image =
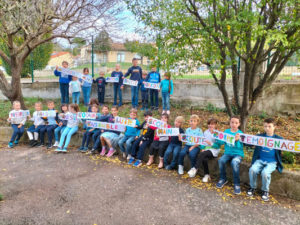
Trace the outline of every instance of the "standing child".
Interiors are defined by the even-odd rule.
[[[59,134],[61,135],[63,132],[67,124],[67,120],[61,119],[59,117],[58,121],[58,125],[56,129],[55,127],[54,133],[55,139],[55,144],[52,146],[57,147],[59,144]],[[62,104],[61,107],[61,113],[66,114],[68,111],[68,105],[66,104]]]
[[[171,74],[168,72],[164,74],[164,79],[161,83],[162,97],[162,101],[163,109],[162,114],[167,113],[169,116],[170,112],[170,96],[172,96],[173,92],[173,82],[174,81],[170,80]]]
[[[67,152],[67,148],[70,142],[72,135],[78,131],[78,126],[80,121],[81,120],[77,118],[77,112],[79,112],[79,108],[77,104],[70,104],[69,107],[69,112],[68,112],[64,115],[60,115],[64,118],[68,120],[67,125],[62,134],[60,140],[60,142],[57,149],[54,151],[59,152]]]
[[[179,140],[179,136],[172,136],[169,144],[164,156],[164,165],[167,170],[171,170],[175,168],[177,166],[179,154],[181,150],[182,146],[182,142]],[[179,128],[179,133],[183,135],[184,131],[182,128],[183,122],[184,124],[184,119],[182,116],[178,116],[175,120],[175,128]],[[170,164],[169,165],[168,161],[171,153],[172,155],[172,160]]]
[[[22,136],[24,132],[24,127],[26,120],[26,116],[20,116],[22,117],[10,118],[10,116],[7,120],[9,123],[10,121],[13,131],[13,132],[12,136],[8,145],[9,148],[13,148],[15,143],[15,145],[18,145],[19,141]],[[21,110],[21,103],[18,101],[14,101],[13,104],[13,109],[14,110],[10,111],[9,115],[12,113],[20,112]]]
[[[261,197],[263,201],[269,201],[269,188],[271,181],[271,176],[272,172],[276,169],[282,174],[283,167],[282,162],[281,151],[265,147],[257,146],[256,145],[253,155],[252,161],[252,165],[249,171],[250,188],[247,192],[247,195],[251,197],[254,195],[255,190],[257,186],[257,175],[261,173],[262,185],[262,193]],[[272,138],[281,139],[283,138],[274,133],[275,129],[275,122],[273,118],[269,118],[264,120],[264,130],[266,132],[257,136]]]
[[[69,104],[69,84],[72,79],[72,76],[58,71],[58,66],[56,66],[56,70],[54,72],[55,76],[58,76],[59,78],[59,82],[61,97],[61,104]],[[62,63],[62,67],[64,68],[68,68],[68,63],[67,61],[63,61]]]
[[[111,77],[117,77],[119,78],[119,82],[118,83],[114,83],[114,101],[113,105],[116,106],[117,104],[117,97],[119,94],[119,102],[118,107],[122,106],[122,96],[123,82],[123,78],[122,80],[123,74],[121,70],[120,72],[120,64],[116,64],[115,71],[114,70],[111,74]]]
[[[143,71],[142,75],[142,79],[139,81],[139,85],[141,88],[142,104],[142,109],[140,110],[147,110],[148,108],[148,101],[149,97],[148,96],[148,92],[149,90],[144,86],[144,82],[147,82],[147,75],[146,71]]]
[[[191,162],[191,168],[188,174],[192,173],[193,170],[197,170],[195,168],[197,156],[200,150],[200,146],[199,144],[195,144],[191,142],[187,142],[184,147],[179,154],[178,167],[178,174],[183,175],[184,173],[184,158],[187,153]],[[200,118],[196,115],[191,115],[189,120],[190,126],[186,131],[185,133],[186,135],[197,136],[203,136],[203,131],[198,127],[200,120]]]
[[[163,162],[165,150],[166,150],[170,142],[170,140],[168,136],[159,136],[155,135],[154,140],[151,145],[150,148],[149,159],[147,163],[147,166],[150,166],[154,161],[154,155],[158,150],[159,156],[159,163],[158,167],[159,169],[163,168]],[[161,119],[161,120],[167,124],[168,122],[169,117],[168,114],[162,114]],[[168,125],[168,129],[169,128],[172,126]]]
[[[216,119],[213,118],[208,120],[207,125],[208,123],[208,129],[204,132],[204,136],[206,139],[206,143],[208,144],[199,154],[195,168],[197,169],[193,171],[192,171],[190,175],[190,177],[194,177],[201,166],[203,166],[204,170],[204,176],[202,180],[202,182],[207,183],[210,179],[208,164],[208,160],[211,159],[218,157],[219,149],[212,148],[212,146],[215,142],[215,138],[213,137],[213,133],[216,128],[217,123]]]
[[[118,144],[122,153],[128,155],[127,157],[128,161],[131,157],[130,153],[132,145],[133,142],[138,138],[139,134],[140,133],[138,129],[134,127],[126,126],[126,129],[124,137],[118,142]],[[136,119],[137,115],[137,110],[135,109],[131,109],[129,119],[136,120],[136,124],[137,126],[140,125],[138,120]],[[126,149],[124,148],[124,144],[126,141]]]
[[[150,97],[151,109],[154,110],[158,110],[159,102],[158,103],[158,98],[159,90],[154,89],[150,89]],[[147,78],[148,82],[153,83],[160,83],[161,81],[161,77],[159,73],[157,71],[155,66],[154,65],[151,69],[151,71],[148,75]]]
[[[239,167],[243,157],[244,157],[243,146],[242,142],[239,141],[240,135],[243,132],[238,129],[240,125],[240,120],[238,116],[232,116],[230,119],[230,129],[225,130],[224,133],[226,133],[235,136],[235,144],[233,145],[227,143],[222,141],[217,140],[213,145],[212,147],[215,148],[220,148],[222,144],[223,145],[224,145],[225,150],[224,154],[218,161],[220,173],[220,179],[217,184],[216,183],[217,188],[221,188],[227,183],[226,172],[226,163],[230,161],[233,172],[234,184],[234,192],[235,194],[239,194],[241,193],[240,184]]]
[[[77,77],[73,76],[69,86],[69,91],[72,95],[72,103],[74,104],[78,104],[79,106],[80,94],[80,86],[81,86],[80,82],[79,82]]]
[[[30,141],[29,143],[30,147],[34,147],[34,146],[38,145],[38,139],[41,128],[42,130],[45,126],[45,122],[39,115],[38,117],[38,112],[42,110],[42,103],[40,102],[36,102],[35,105],[35,112],[33,113],[33,117],[29,119],[31,120],[35,123],[27,129],[27,133]]]
[[[99,76],[96,80],[92,81],[97,84],[98,98],[98,100],[101,106],[104,104],[105,93],[105,89],[106,81],[104,77],[105,75],[104,71],[100,71]]]
[[[88,106],[90,100],[90,96],[92,85],[93,84],[82,79],[80,79],[83,96],[84,102],[84,104],[87,108]],[[89,70],[88,68],[84,68],[83,71],[84,78],[85,77],[91,80],[92,80],[92,76],[90,75],[89,74]]]

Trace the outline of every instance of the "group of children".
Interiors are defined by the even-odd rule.
[[[215,139],[213,135],[214,131],[218,123],[216,119],[209,119],[207,123],[208,129],[204,132],[199,128],[200,118],[196,115],[191,115],[189,121],[190,127],[183,131],[184,118],[181,116],[176,117],[173,127],[179,128],[179,136],[158,136],[156,131],[157,127],[151,126],[148,122],[149,117],[152,117],[152,111],[144,111],[144,120],[141,124],[137,119],[137,110],[132,108],[128,118],[136,121],[135,126],[127,126],[123,135],[120,131],[115,131],[89,127],[85,125],[85,121],[80,119],[76,116],[79,109],[78,104],[62,105],[59,113],[55,108],[54,101],[47,101],[48,112],[56,112],[41,118],[39,112],[43,107],[41,102],[35,103],[35,111],[32,117],[28,116],[29,119],[33,121],[33,125],[26,130],[30,141],[29,144],[32,147],[45,145],[44,137],[46,132],[48,137],[48,149],[52,148],[53,134],[55,139],[54,146],[57,146],[56,152],[67,152],[67,148],[70,142],[72,135],[78,131],[79,122],[83,122],[85,131],[83,135],[82,144],[78,150],[84,153],[93,154],[101,153],[100,155],[110,157],[114,155],[118,146],[124,158],[128,159],[128,164],[138,167],[142,166],[146,148],[150,148],[147,165],[148,166],[154,163],[154,157],[157,153],[159,156],[158,168],[164,168],[168,170],[178,169],[178,174],[184,174],[184,160],[185,156],[189,157],[191,168],[188,172],[189,177],[195,177],[200,167],[203,167],[204,173],[203,182],[207,182],[211,179],[209,173],[208,161],[213,158],[217,158],[220,151],[220,147],[224,145],[225,152],[218,160],[220,174],[220,178],[216,185],[220,189],[227,183],[226,168],[228,161],[231,165],[233,173],[234,193],[241,194],[239,168],[244,155],[243,148],[243,144],[240,140],[240,135],[242,132],[238,129],[240,125],[240,119],[236,115],[230,118],[230,128],[223,132],[235,136],[235,141],[234,145]],[[258,173],[262,175],[262,199],[266,201],[269,199],[269,189],[271,178],[271,174],[276,168],[280,173],[282,170],[281,151],[264,147],[256,147],[253,156],[252,165],[249,171],[250,188],[247,192],[247,196],[253,196],[257,186],[256,182]],[[108,106],[102,106],[101,113],[99,111],[99,105],[96,99],[91,99],[88,111],[97,114],[95,121],[114,123],[115,119],[118,115],[118,106],[112,106],[110,114]],[[9,143],[9,147],[17,145],[24,131],[24,126],[26,122],[26,116],[15,118],[7,118],[13,129],[13,134]],[[264,122],[264,128],[265,132],[261,136],[276,138],[281,138],[274,133],[275,127],[274,119],[266,119]],[[194,136],[204,136],[206,144],[202,145],[186,142],[183,147],[182,134]],[[21,111],[21,107],[20,102],[16,101],[13,104],[13,109],[10,113]],[[163,113],[160,119],[170,128],[168,113]],[[93,142],[91,150],[89,151],[90,142]]]

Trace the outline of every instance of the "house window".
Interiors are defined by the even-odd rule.
[[[117,62],[124,62],[125,60],[125,53],[123,52],[118,52],[117,55]]]

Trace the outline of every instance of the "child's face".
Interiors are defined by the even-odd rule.
[[[78,79],[77,77],[73,76],[72,75],[72,80],[75,81]]]
[[[63,106],[62,109],[63,112],[67,112],[68,111],[68,107],[67,106]]]
[[[168,118],[164,116],[162,116],[161,119],[163,121],[166,123],[168,122]]]
[[[190,119],[189,123],[190,121],[190,125],[192,128],[196,128],[198,124],[198,120],[196,119]]]
[[[232,130],[238,130],[239,125],[240,127],[240,123],[239,119],[235,118],[231,118],[230,122],[230,126]]]
[[[36,111],[40,111],[42,108],[41,104],[35,104],[35,109]]]
[[[147,75],[148,74],[143,74],[142,77],[144,79],[146,79]]]
[[[68,64],[66,63],[62,63],[62,66],[65,68],[69,67],[68,66]]]
[[[152,67],[151,70],[152,72],[156,72],[156,67]]]
[[[86,75],[90,74],[89,73],[89,70],[84,70],[83,74]]]
[[[132,112],[130,114],[130,118],[135,119],[137,116],[137,114]]]
[[[216,124],[212,123],[208,124],[208,128],[211,132],[212,131],[216,129]]]
[[[18,101],[17,103],[14,103],[13,106],[14,110],[20,110],[21,109],[21,105]]]
[[[182,122],[178,120],[175,120],[174,124],[176,128],[180,128],[182,124]]]
[[[103,107],[102,109],[102,113],[105,115],[106,115],[110,112],[109,111],[107,107]]]
[[[137,66],[138,65],[138,61],[137,60],[133,60],[132,64],[133,62],[133,66]]]
[[[112,108],[111,110],[111,114],[115,117],[116,115],[117,117],[118,111],[116,108]]]
[[[151,116],[147,115],[149,116],[144,116],[144,120],[149,120],[147,119]]]
[[[275,127],[273,123],[264,123],[264,130],[268,136],[273,136],[274,134]]]
[[[117,72],[118,71],[120,70],[120,65],[118,63],[115,68]]]
[[[47,104],[48,109],[54,109],[54,107],[55,107],[53,102]]]
[[[104,77],[105,74],[102,72],[100,72],[99,75],[100,77]]]
[[[96,107],[92,107],[91,110],[93,113],[97,113],[98,112],[98,108]]]
[[[164,76],[164,79],[169,79],[169,77],[168,76]]]
[[[70,106],[69,107],[69,111],[72,113],[76,113],[76,110]]]

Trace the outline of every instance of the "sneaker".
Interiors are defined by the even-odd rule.
[[[82,145],[79,149],[78,147],[78,151],[82,151],[84,148]]]
[[[142,161],[141,160],[137,160],[133,165],[135,167],[140,167],[142,165]]]
[[[183,165],[178,165],[178,173],[179,175],[183,175],[184,174],[184,170],[182,169],[184,169]]]
[[[263,201],[269,201],[269,193],[267,191],[263,191],[262,196],[261,197]]]
[[[104,147],[102,147],[102,151],[101,151],[100,155],[103,156],[106,154],[106,148]]]
[[[15,145],[18,145],[19,143],[18,139],[17,141],[16,139],[14,142]]]
[[[197,169],[193,167],[194,168],[191,168],[188,172],[189,177],[192,177],[190,178],[195,177],[196,173],[197,173]]]
[[[170,111],[168,109],[166,113],[169,115],[170,115]]]
[[[162,114],[166,113],[165,109],[164,111],[163,109]]]
[[[82,151],[81,149],[81,152],[86,153],[88,151],[88,147],[84,147]]]
[[[51,149],[53,147],[52,144],[48,144],[47,147],[47,149]]]
[[[40,143],[38,141],[34,140],[34,141],[31,147],[35,147]]]
[[[58,141],[55,141],[54,145],[52,146],[57,147],[58,147],[59,143]]]
[[[126,157],[126,153],[123,152],[122,155],[122,156],[125,160]]]
[[[133,164],[135,160],[136,159],[132,157],[131,159],[130,157],[130,160],[128,162],[129,165]]]
[[[255,189],[253,188],[249,188],[247,192],[247,196],[249,197],[253,197],[254,195]]]
[[[171,165],[168,165],[164,168],[167,170],[172,170],[173,168],[172,169]]]
[[[12,142],[9,142],[8,146],[9,148],[13,148],[14,147]]]
[[[34,142],[34,140],[30,140],[28,145],[29,145],[31,148]]]
[[[61,149],[63,148],[59,147],[54,151],[57,152],[61,152],[63,150]]]
[[[109,157],[113,156],[116,151],[114,149],[110,149],[107,154],[106,156]]]
[[[131,155],[129,153],[126,159],[129,160],[131,159]]]
[[[207,183],[210,179],[211,181],[210,175],[206,174],[205,175],[202,180],[203,183]]]
[[[220,179],[216,185],[217,188],[221,188],[229,181],[225,180],[221,179],[221,181]]]
[[[44,147],[44,143],[40,142],[35,146],[38,147]]]
[[[156,110],[160,109],[158,107],[154,107],[154,110],[158,111]]]
[[[67,149],[65,148],[64,147],[61,151],[61,152],[66,153],[67,153]]]
[[[93,155],[97,154],[97,150],[96,149],[92,149],[89,153],[89,154]]]
[[[234,194],[238,195],[241,194],[241,189],[239,185],[234,185]]]

